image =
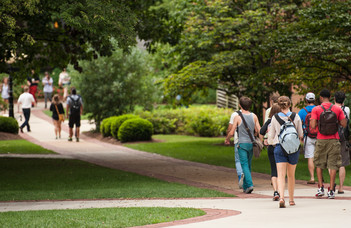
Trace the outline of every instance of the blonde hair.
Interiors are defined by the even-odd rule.
[[[58,94],[55,94],[53,97],[53,103],[57,105],[60,103],[60,99]]]
[[[282,96],[278,98],[278,105],[279,105],[281,109],[286,109],[290,107],[291,105],[291,101],[289,97],[285,96]]]

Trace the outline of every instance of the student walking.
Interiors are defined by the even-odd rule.
[[[234,149],[235,157],[234,155],[235,161],[235,166],[238,178],[239,188],[242,189],[243,181],[242,175],[243,175],[242,167],[241,167],[239,155],[237,146],[238,140],[238,136],[237,131],[235,131],[234,136]],[[237,115],[240,115],[236,112],[233,112],[230,118],[229,125],[228,124],[227,134],[230,132],[233,126],[234,120]]]
[[[6,78],[3,78],[2,83],[0,86],[0,90],[2,99],[3,99],[6,104],[3,108],[4,114],[6,113],[6,106],[9,102],[9,86],[8,79],[9,81],[8,77],[4,77]]]
[[[342,109],[347,120],[347,123],[345,128],[339,126],[339,131],[338,131],[340,139],[341,149],[341,162],[342,160],[341,166],[339,169],[339,183],[338,194],[344,194],[343,185],[346,175],[346,171],[345,167],[349,165],[350,165],[349,142],[349,127],[350,111],[349,107],[344,106],[345,94],[344,92],[340,91],[339,91],[334,94],[335,105],[341,108]]]
[[[61,124],[63,121],[64,120],[60,120],[60,114],[64,116],[64,109],[62,103],[60,102],[59,95],[57,94],[55,94],[53,98],[53,101],[50,106],[50,111],[52,112],[52,116],[53,122],[55,128],[54,130],[56,139],[61,138]]]
[[[310,92],[306,94],[305,100],[307,104],[307,106],[302,109],[298,113],[300,117],[303,124],[304,136],[304,156],[308,161],[308,168],[310,176],[310,180],[306,182],[308,183],[306,184],[315,184],[315,180],[314,175],[315,169],[313,161],[314,156],[315,146],[317,138],[317,134],[318,130],[316,129],[312,129],[310,125],[310,120],[311,114],[310,114],[315,106],[315,94],[311,92]]]
[[[27,131],[29,132],[31,131],[30,127],[29,122],[31,111],[32,104],[36,104],[35,100],[32,94],[29,93],[29,89],[28,86],[24,86],[24,93],[21,94],[18,100],[18,113],[20,113],[20,105],[22,105],[22,111],[25,119],[24,123],[20,126],[20,130],[22,134],[23,133],[23,129],[26,125],[27,127]]]
[[[48,72],[45,72],[45,76],[42,81],[43,87],[44,96],[45,106],[45,110],[47,107],[47,101],[48,99],[51,103],[52,99],[51,98],[53,90],[53,80],[50,76]]]
[[[36,94],[38,85],[39,85],[40,80],[38,74],[36,74],[34,69],[32,69],[31,72],[31,77],[30,75],[27,79],[27,84],[29,87],[29,93],[32,94],[35,100],[36,103],[37,101]]]
[[[273,199],[274,201],[278,201],[280,197],[278,190],[277,179],[277,171],[276,162],[274,156],[274,145],[269,145],[268,140],[264,140],[264,145],[267,146],[268,159],[269,159],[271,171],[271,181],[273,189]],[[268,119],[264,124],[260,130],[260,134],[263,136],[267,134],[269,131],[271,127],[271,118],[276,114],[280,112],[280,107],[278,104],[274,104],[271,108],[270,113]]]
[[[81,116],[83,112],[83,104],[82,99],[78,94],[77,96],[76,89],[72,87],[71,91],[71,95],[67,97],[66,117],[69,118],[69,136],[68,141],[72,141],[73,132],[73,128],[75,124],[76,129],[75,130],[76,141],[79,142]]]
[[[251,165],[253,153],[253,145],[251,139],[254,135],[255,132],[259,134],[260,128],[260,124],[259,124],[257,116],[253,113],[249,111],[250,107],[251,107],[252,103],[251,99],[247,97],[241,97],[239,101],[239,105],[242,110],[238,112],[239,115],[234,118],[233,126],[231,130],[226,137],[225,144],[230,145],[230,139],[234,134],[237,128],[238,130],[238,142],[237,144],[240,161],[241,166],[243,170],[244,177],[243,178],[243,191],[249,195],[253,190],[253,185],[251,173]],[[247,127],[244,126],[247,125]]]
[[[335,179],[337,170],[341,167],[341,161],[339,136],[338,132],[339,124],[343,127],[346,127],[347,121],[345,117],[344,113],[341,108],[336,105],[330,104],[330,99],[331,95],[329,90],[323,89],[320,93],[320,101],[323,103],[319,106],[313,108],[311,118],[311,124],[312,128],[316,128],[318,123],[318,129],[317,140],[315,149],[314,162],[316,168],[318,180],[318,188],[317,192],[316,197],[321,197],[325,194],[324,190],[323,179],[323,169],[329,168],[330,172],[329,171],[330,178],[330,186],[328,189],[328,199],[335,199],[335,185]]]
[[[278,186],[278,190],[280,195],[279,208],[285,208],[285,179],[287,174],[288,180],[289,202],[290,207],[295,205],[294,199],[295,177],[296,166],[298,162],[299,154],[298,147],[300,143],[299,139],[303,140],[303,136],[302,123],[300,117],[295,113],[290,111],[291,103],[290,99],[285,96],[281,96],[278,100],[278,104],[280,107],[281,111],[273,116],[271,122],[271,127],[268,133],[268,144],[275,145],[274,154],[277,167],[278,178],[277,182]],[[295,146],[293,151],[289,150],[290,154],[288,153],[287,148],[291,146],[291,144]],[[284,137],[284,141],[280,140]]]

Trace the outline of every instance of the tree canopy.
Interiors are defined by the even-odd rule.
[[[24,72],[28,72],[29,68],[64,67],[70,62],[77,70],[81,70],[78,64],[78,60],[95,58],[99,55],[104,56],[112,54],[111,36],[118,41],[119,46],[125,50],[136,43],[136,33],[134,28],[137,22],[136,15],[124,0],[103,0],[99,1],[91,0],[78,0],[74,1],[60,0],[3,0],[0,4],[0,72],[7,72],[7,62],[14,60],[11,65],[19,70],[18,74],[23,76]]]

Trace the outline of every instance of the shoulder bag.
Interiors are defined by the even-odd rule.
[[[239,110],[238,113],[240,116],[245,127],[252,142],[253,146],[253,153],[256,158],[258,158],[259,157],[261,152],[263,148],[263,144],[259,138],[257,137],[254,138],[254,137],[251,133],[243,116],[241,112]]]

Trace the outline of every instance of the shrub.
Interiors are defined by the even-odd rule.
[[[122,142],[141,141],[151,140],[153,130],[153,126],[151,122],[147,120],[139,118],[134,118],[136,119],[130,119],[125,121],[120,127],[118,133],[118,137]]]
[[[114,138],[118,139],[118,131],[120,127],[123,123],[124,122],[129,119],[140,118],[139,116],[131,114],[125,114],[127,115],[123,115],[119,116],[112,121],[111,124],[110,129],[111,127],[111,133]]]
[[[215,125],[213,120],[210,117],[206,116],[201,116],[191,123],[191,126],[195,133],[199,135],[199,136],[208,137],[218,136],[219,135],[219,131],[218,126]]]
[[[10,117],[4,117],[0,116],[0,132],[5,132],[9,133],[18,134],[18,132],[19,128],[18,123],[14,118]]]
[[[101,123],[100,127],[100,131],[104,138],[105,137],[112,136],[111,131],[111,125],[113,121],[117,118],[117,116],[113,116],[111,117],[105,118]]]

